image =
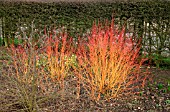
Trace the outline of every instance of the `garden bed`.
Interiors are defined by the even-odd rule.
[[[43,93],[41,90],[37,92],[37,96],[41,98],[47,98],[51,99],[39,105],[39,111],[45,112],[64,111],[94,111],[101,112],[105,111],[124,112],[130,112],[134,111],[147,112],[145,111],[152,112],[166,112],[170,111],[170,70],[168,69],[165,70],[157,68],[149,68],[148,71],[153,75],[152,82],[148,83],[142,91],[141,89],[141,93],[123,97],[118,97],[108,100],[102,98],[98,101],[91,100],[87,94],[83,89],[80,90],[80,94],[78,99],[75,92],[77,87],[76,85],[76,81],[75,77],[70,77],[66,80],[65,81],[65,92],[63,93],[62,91],[58,91],[52,96],[48,97],[48,95]],[[23,104],[17,103],[17,99],[16,104],[12,103],[14,105],[9,108],[7,106],[11,105],[11,100],[15,99],[15,93],[12,93],[13,96],[9,96],[10,94],[8,96],[9,91],[14,89],[18,90],[15,84],[13,86],[13,82],[9,79],[1,74],[0,77],[0,84],[1,82],[0,91],[0,97],[4,100],[0,100],[2,105],[0,105],[2,112],[8,112],[24,110]],[[4,66],[4,65],[8,60],[8,56],[6,55],[7,51],[5,47],[1,47],[0,50],[1,52],[0,56],[1,70]],[[29,87],[24,91],[30,92]],[[6,93],[6,96],[4,96],[4,93]],[[141,68],[144,69],[148,69],[146,68]],[[5,105],[5,104],[9,104],[9,105]],[[8,72],[8,68],[7,71],[5,72]]]
[[[100,99],[98,102],[90,100],[86,94],[81,94],[79,99],[76,99],[75,94],[72,93],[70,94],[68,89],[68,93],[64,93],[67,95],[62,99],[60,96],[61,94],[62,93],[58,92],[58,96],[50,101],[43,104],[43,108],[40,110],[44,112],[65,111],[94,111],[101,112],[105,111],[124,112],[130,112],[134,111],[147,112],[145,111],[152,112],[166,112],[170,111],[170,91],[165,91],[169,86],[168,87],[168,82],[170,82],[170,70],[163,70],[157,69],[153,68],[155,69],[150,69],[154,75],[153,79],[154,83],[152,83],[145,88],[142,92],[144,92],[140,95],[135,95],[124,97],[111,99],[110,101]],[[17,111],[18,108],[18,110],[22,108],[18,105],[13,106],[13,109],[11,109],[1,112],[11,112],[11,110]],[[5,84],[10,83],[7,80],[2,78],[2,75],[0,79],[1,87]],[[8,91],[13,88],[10,87],[5,90],[1,88],[0,87],[0,92],[4,91],[2,92]],[[6,97],[6,101],[10,101],[11,97]],[[68,88],[75,88],[75,85],[70,85],[72,86]],[[1,110],[5,109],[5,107],[1,105]],[[160,87],[159,83],[163,85],[163,87]]]

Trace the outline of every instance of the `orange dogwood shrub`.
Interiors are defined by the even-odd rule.
[[[65,33],[61,34],[59,36],[50,34],[49,38],[48,36],[46,51],[47,59],[47,69],[49,73],[51,79],[55,82],[59,82],[61,84],[60,87],[63,88],[64,88],[64,81],[65,77],[69,75],[70,70],[71,66],[69,63],[69,58],[66,57],[71,57],[72,53],[73,53],[72,42],[72,38],[68,38],[67,34]]]
[[[79,66],[78,71],[79,71],[79,75],[78,75],[81,81],[83,81],[84,86],[90,94],[93,99],[98,100],[102,97],[100,96],[103,95],[108,98],[116,97],[121,95],[122,94],[127,94],[135,91],[133,90],[144,86],[146,75],[140,73],[140,66],[142,65],[143,61],[144,60],[137,61],[138,55],[139,55],[140,45],[140,41],[136,41],[132,39],[132,37],[130,37],[130,38],[125,36],[125,29],[123,28],[120,32],[114,28],[114,24],[113,19],[110,26],[107,25],[103,26],[101,24],[97,25],[93,25],[91,32],[91,33],[88,37],[88,41],[85,42],[79,41],[77,56]]]
[[[20,45],[16,47],[13,45],[11,45],[8,49],[10,52],[11,50],[11,57],[10,55],[11,61],[9,66],[11,66],[8,68],[13,68],[8,70],[12,70],[11,71],[9,75],[11,75],[15,77],[19,81],[25,83],[29,83],[27,84],[31,83],[34,78],[33,78],[37,69],[36,68],[34,65],[36,63],[34,58],[36,58],[37,52],[33,52],[36,50],[32,50],[32,51],[25,46],[22,46]]]

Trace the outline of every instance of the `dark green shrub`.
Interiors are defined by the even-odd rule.
[[[169,69],[170,67],[170,57],[165,57],[161,55],[155,54],[150,55],[152,56],[146,56],[150,59],[144,63],[146,63],[152,66],[156,66],[158,68],[165,69]]]
[[[4,38],[0,37],[0,46],[4,45],[3,44],[3,39]]]

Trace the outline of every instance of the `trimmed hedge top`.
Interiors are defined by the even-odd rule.
[[[44,25],[51,26],[67,26],[68,30],[77,33],[85,31],[85,29],[91,28],[92,25],[94,20],[96,20],[100,19],[101,21],[107,19],[111,20],[112,16],[112,15],[116,18],[120,18],[120,20],[127,20],[130,18],[132,18],[140,21],[145,19],[145,21],[151,21],[156,19],[169,20],[170,18],[170,2],[166,1],[163,1],[155,0],[153,1],[147,1],[133,2],[135,1],[127,2],[108,2],[86,3],[73,3],[59,2],[49,3],[27,2],[1,2],[0,5],[0,18],[3,18],[4,25],[3,28],[5,35],[6,36],[13,33],[17,31],[18,27],[24,23],[24,24],[28,25],[33,21],[37,28],[44,28]]]

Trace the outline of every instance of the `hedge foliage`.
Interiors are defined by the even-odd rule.
[[[89,29],[90,29],[94,21],[103,21],[106,19],[111,20],[113,15],[115,19],[116,24],[120,26],[125,25],[127,32],[133,32],[136,37],[143,37],[144,40],[143,45],[148,47],[143,49],[151,54],[153,51],[153,46],[156,52],[160,54],[164,50],[168,48],[170,52],[170,39],[169,41],[170,35],[170,2],[166,0],[147,0],[143,1],[139,0],[125,0],[127,1],[103,2],[91,2],[83,3],[79,2],[75,3],[69,2],[55,2],[51,3],[51,2],[47,3],[33,2],[0,2],[0,21],[2,28],[2,33],[5,41],[5,37],[14,37],[16,34],[16,32],[22,32],[21,27],[26,28],[27,26],[26,32],[31,32],[32,24],[33,23],[35,29],[38,29],[39,31],[43,31],[46,25],[47,30],[53,29],[54,27],[58,28],[64,26],[65,28],[71,36],[77,38],[78,35],[81,35]],[[156,38],[152,38],[152,35],[156,35]]]
[[[142,22],[144,19],[148,21],[152,21],[153,19],[160,20],[165,20],[170,19],[170,2],[166,1],[161,1],[157,2],[153,1],[145,2],[122,2],[90,3],[61,3],[63,2],[57,3],[45,3],[23,2],[1,2],[0,5],[0,17],[5,19],[4,20],[4,24],[5,24],[3,29],[6,36],[17,30],[18,26],[22,25],[24,23],[28,25],[34,20],[34,22],[37,28],[43,28],[45,24],[46,25],[48,26],[57,25],[55,26],[61,25],[68,26],[68,30],[77,32],[83,31],[88,28],[92,26],[94,20],[98,20],[111,19],[113,14],[114,18],[118,18],[121,20],[127,20],[130,18],[132,18],[137,21]]]

